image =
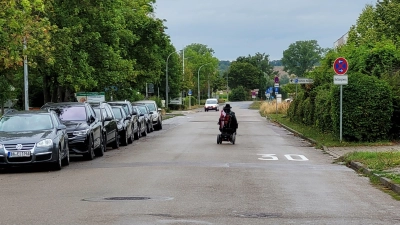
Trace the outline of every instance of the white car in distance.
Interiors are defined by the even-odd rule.
[[[220,111],[219,110],[219,108],[218,99],[212,98],[214,99],[207,99],[204,107],[205,112],[209,111],[210,110]]]

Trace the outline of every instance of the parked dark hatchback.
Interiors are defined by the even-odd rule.
[[[138,126],[139,130],[138,133],[140,134],[136,135],[139,137],[142,136],[146,136],[147,134],[147,127],[146,120],[143,113],[142,113],[138,107],[138,106],[133,105],[133,109],[136,111],[138,119]],[[136,136],[135,137],[136,139]]]
[[[133,104],[139,108],[145,119],[147,128],[147,133],[154,131],[153,124],[153,114],[145,104]]]
[[[131,117],[130,120],[132,124],[132,133],[134,134],[137,132],[138,128],[137,123],[138,125],[138,117],[133,109],[132,105],[130,101],[124,100],[126,101],[118,101],[106,102],[112,106],[122,106],[126,113],[128,115]]]
[[[62,102],[60,103],[47,103],[41,107],[44,109],[52,109],[56,111],[62,123],[67,126],[68,140],[70,153],[83,155],[88,160],[93,160],[95,156],[103,156],[105,147],[102,140],[101,129],[102,125],[100,120],[96,118],[95,112],[89,103],[69,102]]]
[[[105,146],[110,145],[115,149],[120,147],[119,146],[118,130],[117,126],[118,120],[116,119],[111,107],[108,103],[104,102],[99,102],[95,103],[90,103],[90,104],[93,108],[96,114],[96,117],[101,121],[102,125],[102,133],[103,137],[102,139],[104,143]]]
[[[112,106],[112,109],[115,116],[118,121],[118,125],[117,123],[118,129],[119,137],[121,144],[126,146],[127,145],[133,141],[134,135],[132,132],[132,129],[131,116],[126,113],[122,106]]]
[[[141,134],[142,131],[141,131],[145,125],[144,126],[144,121],[142,120],[140,120],[140,112],[136,106],[132,106],[132,110],[133,110],[134,117],[137,117],[133,120],[137,122],[136,128],[136,132],[134,134],[134,139],[137,140],[140,138]]]
[[[30,164],[45,163],[50,164],[52,169],[59,170],[65,165],[69,165],[68,134],[67,136],[66,126],[61,123],[56,114],[52,111],[21,111],[17,112],[12,112],[5,115],[0,119],[0,167],[13,166],[18,166]]]

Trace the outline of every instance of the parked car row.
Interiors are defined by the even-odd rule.
[[[47,103],[37,111],[18,111],[7,113],[0,118],[0,167],[17,166],[40,163],[48,163],[55,170],[60,170],[64,164],[68,166],[70,154],[81,155],[88,160],[92,160],[97,156],[103,156],[109,146],[115,149],[122,145],[126,146],[153,131],[162,129],[162,121],[161,110],[154,101],[148,100],[132,103],[128,101],[98,102],[73,102]]]

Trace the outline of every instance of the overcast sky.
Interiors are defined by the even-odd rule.
[[[283,51],[288,48],[290,44],[300,40],[317,40],[320,46],[326,48],[332,48],[334,42],[347,32],[351,26],[355,24],[366,4],[375,5],[376,0],[157,0],[155,12],[158,18],[168,20],[164,24],[169,28],[165,31],[171,38],[172,43],[176,49],[181,49],[186,45],[194,43],[204,44],[213,49],[218,60],[234,60],[238,57],[252,55],[258,52],[269,54],[271,60],[282,59]]]

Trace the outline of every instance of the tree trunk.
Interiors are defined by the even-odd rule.
[[[44,75],[43,78],[43,88],[44,104],[50,101],[51,101],[50,90],[51,92],[50,88],[48,76]]]

